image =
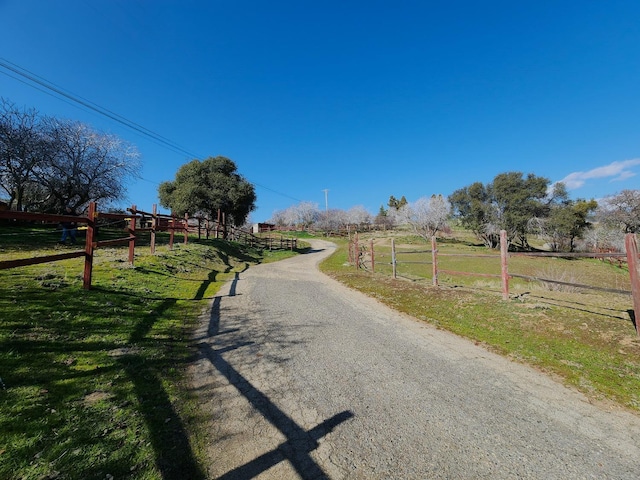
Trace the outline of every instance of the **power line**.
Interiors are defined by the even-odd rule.
[[[185,149],[171,140],[151,130],[114,112],[80,96],[74,94],[57,85],[18,65],[3,58],[0,58],[0,66],[7,70],[24,78],[80,105],[121,124],[153,140],[157,143],[169,148],[175,152],[182,153],[194,158],[201,157]]]
[[[171,140],[143,126],[91,101],[73,93],[14,63],[0,56],[0,66],[14,75],[5,71],[0,72],[37,90],[52,96],[69,104],[75,103],[112,120],[150,139],[155,143],[171,150],[177,153],[181,153],[193,158],[198,158],[202,157],[187,150]],[[281,196],[300,202],[301,200],[258,183],[250,182],[254,185]],[[160,185],[156,182],[141,178],[139,179]]]
[[[260,187],[264,189],[272,192],[279,195],[290,199],[298,202],[302,202],[302,200],[284,193],[280,192],[265,186],[255,182],[249,182],[256,186]]]

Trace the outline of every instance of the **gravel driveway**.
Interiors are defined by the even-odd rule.
[[[372,299],[344,287],[317,271],[316,263],[334,251],[333,244],[316,239],[313,252],[276,263],[252,267],[224,287],[215,298],[196,336],[202,357],[192,366],[193,383],[208,414],[209,478],[240,479],[256,478],[267,479],[321,478],[342,479],[640,479],[640,418],[632,414],[591,404],[584,396],[531,369],[511,362],[469,342],[391,310]]]

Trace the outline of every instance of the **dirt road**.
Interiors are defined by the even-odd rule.
[[[402,315],[325,277],[314,266],[333,251],[331,243],[314,240],[314,252],[281,262],[254,267],[239,275],[218,294],[196,337],[202,356],[193,367],[194,384],[209,414],[209,477],[228,479],[485,479],[640,479],[640,418],[631,414],[591,405],[584,396],[529,368],[511,362],[462,339]]]

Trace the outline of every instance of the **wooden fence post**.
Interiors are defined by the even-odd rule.
[[[176,221],[175,220],[175,215],[172,211],[171,216],[170,225],[169,248],[171,250],[173,249],[174,237]]]
[[[392,260],[392,266],[393,278],[395,279],[397,278],[396,255],[395,243],[395,239],[392,238],[391,242],[391,246],[392,252],[391,250]]]
[[[359,268],[359,255],[360,251],[359,250],[358,237],[358,233],[356,232],[354,236],[354,257],[356,270],[360,269]]]
[[[374,243],[373,238],[370,242],[371,268],[371,272],[374,273],[375,273],[375,262],[374,247]]]
[[[432,285],[438,287],[438,266],[437,247],[437,243],[436,236],[431,236],[432,252]]]
[[[639,324],[640,320],[640,276],[638,270],[638,251],[636,235],[632,233],[625,234],[625,244],[630,278],[634,310],[634,322],[637,335],[640,336],[640,328]]]
[[[509,300],[509,286],[508,263],[508,249],[507,232],[504,230],[500,230],[500,240],[501,262],[502,291],[503,300]]]
[[[226,240],[228,239],[228,228],[226,220],[227,220],[225,212],[221,212],[223,235],[223,239]]]
[[[152,218],[150,238],[150,244],[151,254],[155,254],[156,240],[156,231],[158,223],[157,214],[157,204],[153,204],[152,209]]]
[[[85,261],[83,277],[83,288],[88,291],[91,287],[93,259],[94,251],[93,240],[94,242],[95,230],[96,204],[95,202],[90,202],[88,209],[88,219],[85,244]]]
[[[186,245],[188,242],[188,215],[189,214],[185,213],[184,218],[184,231],[183,229],[184,237],[184,244]]]
[[[136,205],[132,205],[131,210],[131,216],[129,224],[129,237],[130,235],[129,244],[129,251],[128,260],[131,265],[135,264],[134,263],[135,251],[135,245],[136,215],[137,209]]]

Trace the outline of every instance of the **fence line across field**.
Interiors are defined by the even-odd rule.
[[[633,302],[636,333],[640,336],[640,281],[637,241],[635,234],[625,234],[625,241],[626,253],[602,252],[587,253],[529,252],[508,252],[508,244],[506,231],[501,231],[500,240],[500,254],[471,254],[439,253],[435,236],[431,237],[432,248],[428,250],[418,250],[408,251],[396,250],[395,239],[391,239],[391,262],[393,279],[398,277],[397,266],[404,264],[420,264],[432,266],[432,286],[439,286],[438,275],[441,274],[499,278],[502,284],[502,296],[504,300],[509,300],[509,279],[514,278],[519,278],[524,280],[555,284],[611,293],[631,295]],[[512,256],[547,257],[566,258],[613,258],[626,259],[629,270],[631,291],[600,287],[516,274],[510,274],[508,270],[508,259]],[[463,257],[490,258],[500,260],[501,273],[497,274],[460,271],[438,268],[438,257]],[[367,268],[365,255],[370,255],[370,272],[375,273],[375,256],[373,239],[367,244],[360,245],[357,232],[349,242],[349,262],[357,268]],[[432,257],[431,261],[399,261],[397,255],[416,254],[419,253],[431,253]]]
[[[169,231],[169,249],[173,248],[175,232],[182,232],[184,245],[188,243],[188,237],[190,229],[188,215],[181,218],[174,215],[158,214],[154,203],[152,212],[140,211],[135,205],[127,209],[128,214],[103,212],[98,212],[96,202],[90,202],[86,216],[78,216],[9,211],[0,211],[0,219],[23,220],[34,222],[70,222],[86,225],[86,233],[84,250],[28,258],[0,261],[0,270],[22,267],[32,265],[55,262],[68,259],[84,257],[83,289],[91,289],[94,253],[96,249],[107,246],[128,244],[128,263],[134,265],[136,241],[140,232],[150,232],[150,243],[151,253],[155,254],[156,232]],[[231,226],[229,234],[232,239],[250,246],[269,250],[278,249],[297,250],[297,238],[281,238],[275,240],[271,237],[259,237]],[[116,223],[127,223],[126,236],[120,238],[97,241],[97,229],[104,227],[96,222],[100,219],[111,219]],[[201,238],[200,220],[198,220],[197,238]],[[216,225],[216,239],[221,230],[219,225]],[[144,223],[148,217],[151,222],[148,227]],[[207,228],[207,239],[210,231]],[[137,223],[142,223],[138,228]]]

